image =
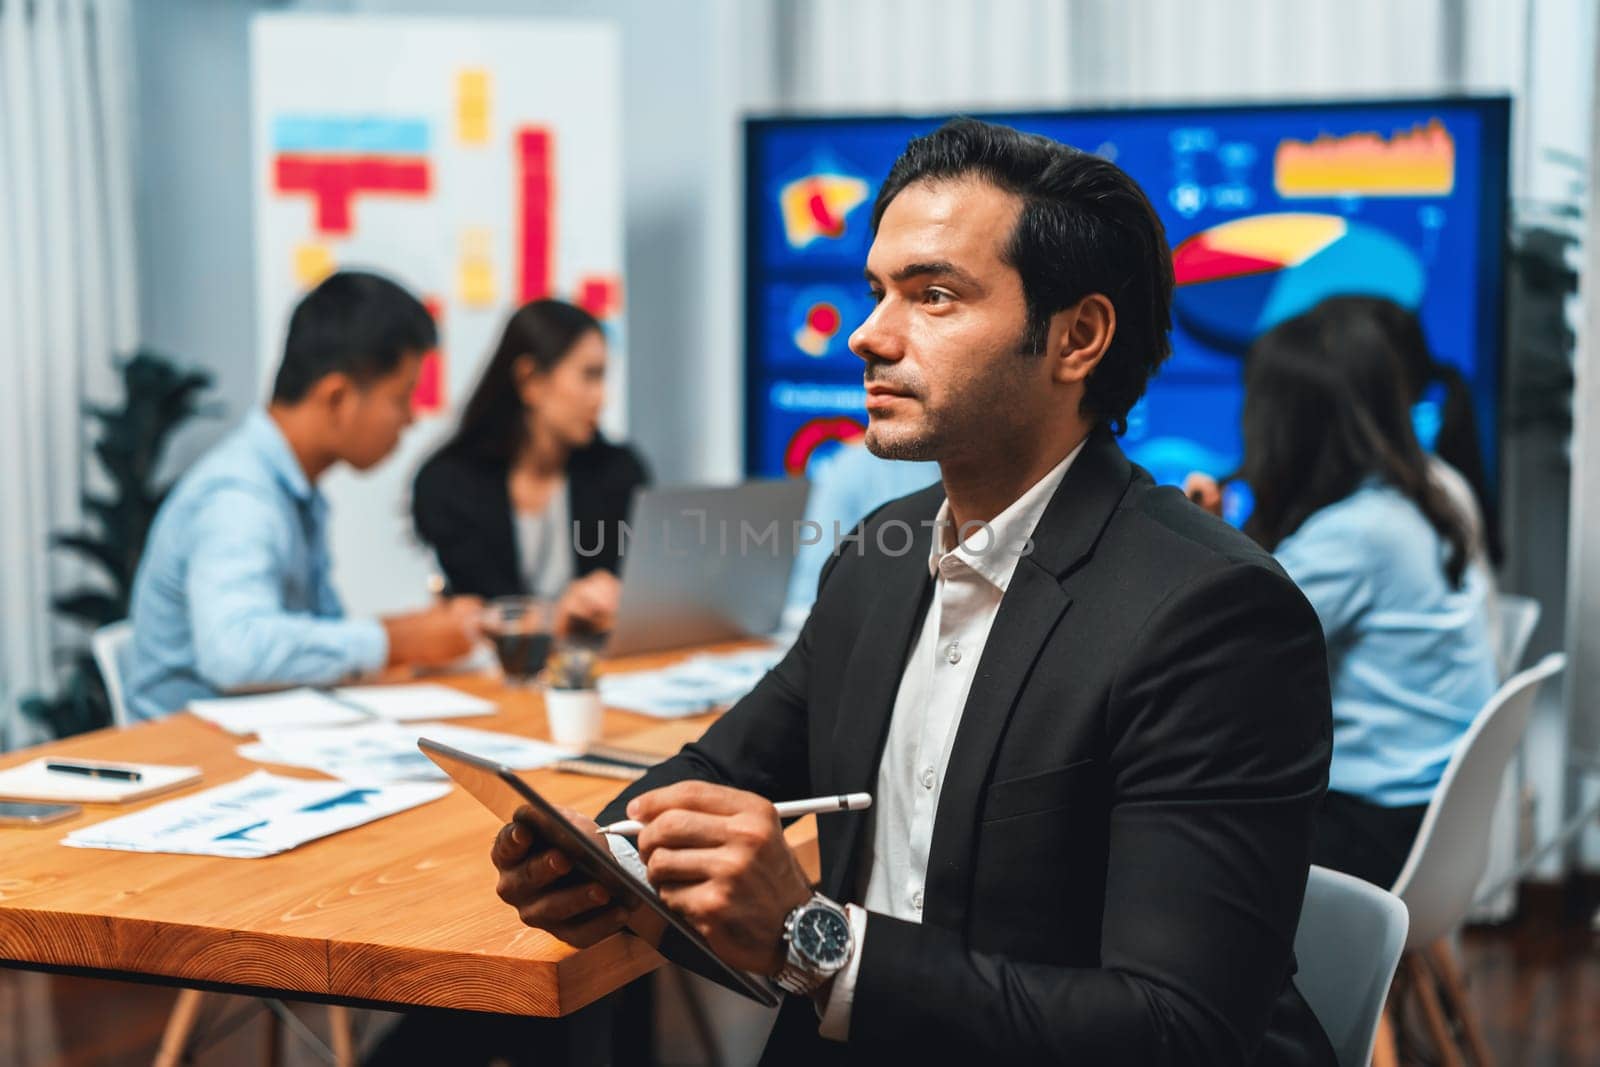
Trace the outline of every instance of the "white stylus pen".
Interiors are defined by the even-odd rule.
[[[857,811],[869,808],[873,800],[869,793],[853,793],[775,803],[774,807],[780,818],[791,818],[805,815],[839,811]],[[623,820],[600,828],[601,833],[635,836],[643,830],[645,824],[632,820]]]

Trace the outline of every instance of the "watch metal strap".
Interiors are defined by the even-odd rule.
[[[813,969],[800,954],[794,943],[794,932],[800,914],[814,906],[820,904],[839,912],[849,922],[845,909],[822,894],[814,892],[810,899],[793,910],[786,920],[784,933],[785,957],[783,964],[772,980],[790,994],[805,996],[810,994],[840,970],[842,966],[831,972],[824,973]]]

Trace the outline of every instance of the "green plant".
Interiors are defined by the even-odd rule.
[[[50,543],[92,562],[108,582],[79,587],[52,598],[53,610],[90,630],[127,617],[134,578],[150,526],[169,487],[157,484],[157,470],[173,432],[194,416],[219,414],[217,406],[203,403],[201,396],[213,383],[208,372],[180,369],[170,360],[145,350],[118,364],[125,392],[121,406],[85,405],[85,412],[100,428],[92,450],[110,488],[104,492],[85,490],[81,501],[89,523],[85,530],[55,533]],[[99,727],[110,722],[110,709],[103,682],[88,650],[81,646],[66,649],[67,672],[57,696],[30,695],[21,701],[21,710],[59,738]]]
[[[1511,382],[1505,412],[1507,433],[1538,431],[1566,441],[1572,429],[1573,356],[1576,338],[1567,314],[1567,301],[1578,292],[1579,274],[1574,264],[1580,243],[1576,231],[1552,226],[1527,226],[1515,233],[1509,263],[1509,325]]]

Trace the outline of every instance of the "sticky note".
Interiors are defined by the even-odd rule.
[[[463,305],[473,308],[492,307],[496,300],[496,290],[491,251],[491,230],[486,227],[469,227],[463,232],[458,270],[458,297]]]
[[[488,71],[480,68],[462,70],[457,76],[456,95],[457,136],[460,143],[467,145],[484,145],[489,141],[490,97],[490,76]]]
[[[293,256],[293,269],[297,283],[303,288],[309,289],[314,287],[334,271],[335,267],[332,251],[328,246],[313,242],[308,242],[295,245]]]

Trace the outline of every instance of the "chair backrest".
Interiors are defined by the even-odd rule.
[[[121,660],[123,652],[131,641],[133,634],[131,622],[124,620],[108,624],[95,631],[91,643],[94,659],[104,681],[110,702],[113,724],[120,728],[129,724],[123,689]]]
[[[1398,897],[1363,880],[1318,866],[1311,866],[1294,946],[1299,969],[1294,981],[1321,1024],[1335,1050],[1339,1067],[1369,1067],[1380,1016],[1405,942],[1409,919],[1406,906]]]
[[[1499,647],[1496,651],[1501,679],[1509,678],[1520,667],[1529,643],[1541,616],[1542,607],[1539,601],[1530,597],[1502,593],[1497,596],[1499,617]]]
[[[1474,721],[1448,763],[1421,824],[1415,842],[1392,891],[1404,900],[1412,916],[1408,949],[1430,945],[1455,929],[1466,917],[1487,864],[1490,822],[1506,769],[1526,729],[1540,685],[1565,667],[1565,656],[1556,652],[1543,658],[1538,665],[1507,680]]]

